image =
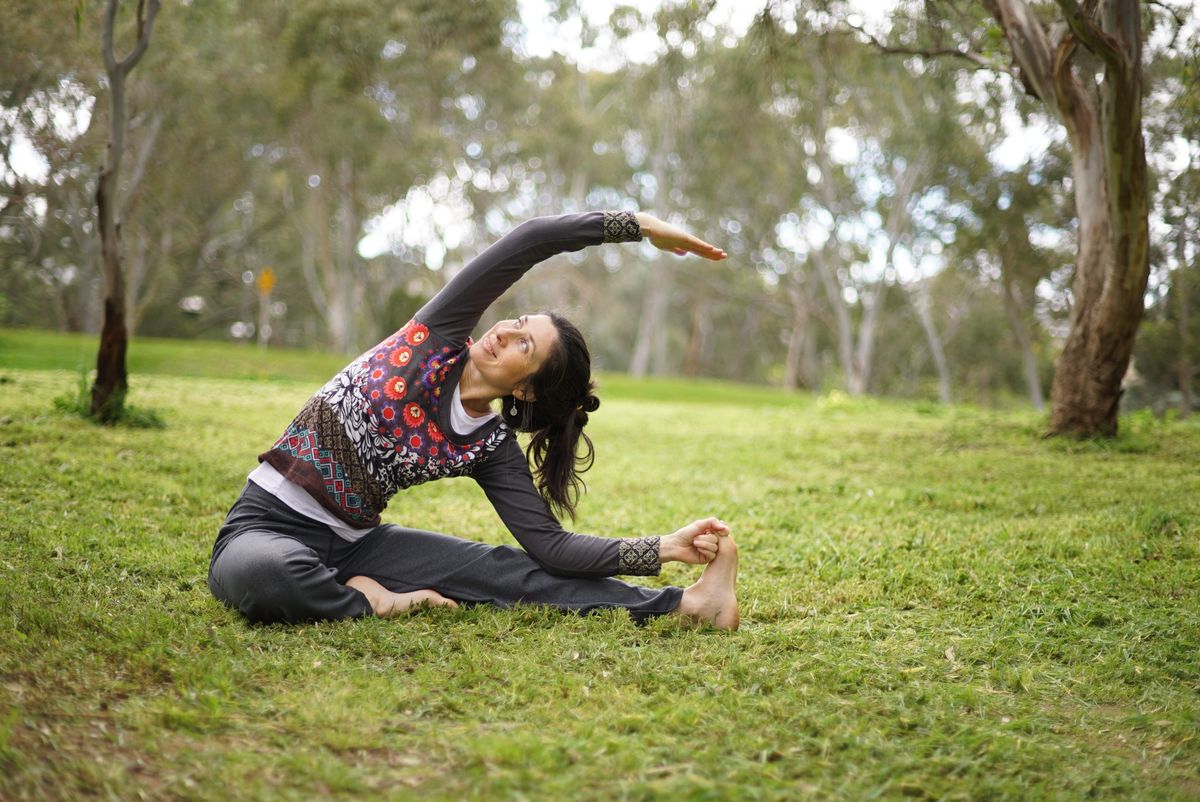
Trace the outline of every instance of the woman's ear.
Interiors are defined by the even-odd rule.
[[[513,389],[512,394],[515,398],[524,402],[532,402],[536,400],[531,388],[526,384],[517,387]]]

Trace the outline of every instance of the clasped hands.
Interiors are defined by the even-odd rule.
[[[660,563],[676,561],[692,564],[707,564],[716,558],[719,546],[719,538],[728,536],[730,532],[729,526],[715,516],[695,521],[660,539]]]

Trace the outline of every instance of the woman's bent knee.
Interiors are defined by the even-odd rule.
[[[312,617],[303,578],[320,566],[316,554],[299,542],[283,536],[260,536],[255,533],[246,533],[229,542],[212,563],[209,574],[209,584],[214,596],[252,621],[264,623],[301,620]]]

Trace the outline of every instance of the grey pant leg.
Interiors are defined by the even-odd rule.
[[[485,603],[504,608],[519,603],[548,605],[565,610],[586,611],[608,608],[625,608],[639,621],[676,610],[684,593],[679,587],[653,588],[634,585],[612,578],[580,578],[556,576],[546,571],[524,551],[506,546],[492,546],[442,534],[382,524],[363,538],[337,566],[342,576],[367,575],[396,593],[429,588],[457,601]]]
[[[213,558],[208,579],[210,588],[215,597],[253,622],[266,623],[348,618],[362,616],[371,611],[364,595],[335,581],[336,570],[325,565],[315,551],[295,538],[274,532],[246,530],[231,538]]]

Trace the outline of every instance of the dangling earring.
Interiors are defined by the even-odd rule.
[[[518,414],[518,411],[516,403],[516,399],[514,396],[512,406],[509,411],[510,416],[515,418]]]

